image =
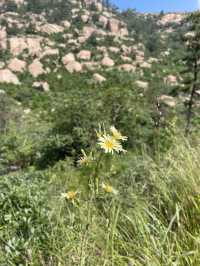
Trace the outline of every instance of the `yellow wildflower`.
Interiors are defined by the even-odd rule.
[[[62,192],[61,197],[70,201],[74,201],[78,192],[76,191],[68,191],[67,193],[63,193]]]
[[[100,136],[98,140],[99,140],[98,144],[99,144],[101,148],[106,152],[104,153],[112,153],[112,155],[114,151],[118,152],[123,151],[123,149],[120,143],[115,139],[112,136],[108,135],[102,135],[104,136]]]
[[[111,126],[110,129],[114,138],[117,140],[126,141],[128,138],[127,137],[122,135],[114,126]]]
[[[115,195],[119,194],[118,193],[118,191],[112,187],[112,186],[108,184],[102,183],[102,187],[106,193],[111,193]]]
[[[93,159],[90,153],[89,157],[85,152],[86,151],[82,150],[81,151],[83,155],[78,161],[78,163],[80,166],[84,165],[88,165]]]

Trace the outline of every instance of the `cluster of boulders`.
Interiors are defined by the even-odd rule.
[[[183,20],[185,18],[186,14],[182,13],[167,13],[169,14],[164,14],[166,15],[162,16],[161,20],[158,21],[158,24],[164,26],[168,26],[170,24],[180,24]]]
[[[10,12],[0,14],[0,23],[2,19],[8,23],[4,26],[0,26],[0,50],[8,53],[10,57],[0,61],[0,82],[12,83],[16,85],[20,85],[20,74],[26,71],[33,77],[33,87],[46,92],[50,89],[49,85],[45,80],[45,75],[53,72],[57,74],[58,79],[62,78],[59,73],[59,69],[63,68],[70,73],[80,73],[86,71],[92,71],[93,75],[93,82],[98,83],[106,82],[106,78],[100,73],[105,70],[116,69],[127,72],[134,72],[138,71],[142,77],[143,70],[151,68],[153,64],[159,61],[157,58],[145,58],[145,46],[141,43],[137,43],[129,34],[126,24],[109,9],[104,6],[100,0],[84,0],[80,1],[74,0],[70,0],[73,6],[68,20],[64,20],[57,24],[48,22],[44,13],[40,14],[35,14],[31,13],[26,16],[20,16],[18,13]],[[164,16],[159,23],[165,26],[170,21],[178,23],[184,18],[176,14],[169,14]],[[169,75],[164,80],[165,84],[177,85],[177,78]],[[149,85],[147,81],[139,80],[135,83],[139,88],[146,90]],[[19,6],[27,2],[23,0],[13,0]],[[19,33],[8,34],[10,29],[16,29]],[[112,45],[108,45],[104,42],[110,37]],[[81,27],[76,27],[76,21],[83,23]],[[31,28],[34,33],[24,34],[26,29],[30,31]],[[93,36],[95,44],[87,45],[91,40]]]

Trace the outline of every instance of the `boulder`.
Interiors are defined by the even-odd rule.
[[[6,93],[4,90],[0,89],[0,95],[5,95]]]
[[[21,60],[17,58],[12,58],[14,59],[11,59],[8,65],[8,67],[11,71],[16,72],[18,72],[23,73],[26,67],[26,62]]]
[[[148,89],[149,84],[147,84],[149,83],[144,81],[138,80],[135,82],[138,87],[145,90]]]
[[[98,83],[102,83],[102,82],[106,81],[106,78],[101,75],[97,73],[96,72],[93,76],[93,80]]]
[[[90,60],[91,58],[91,51],[87,50],[83,50],[81,51],[77,54],[77,58],[83,60]]]
[[[26,38],[22,37],[11,37],[9,41],[10,41],[10,51],[12,55],[16,56],[20,54],[26,49],[28,48],[28,46],[26,42]]]
[[[98,21],[100,25],[104,28],[106,28],[108,24],[108,18],[102,15],[101,16],[100,14],[99,19]]]
[[[120,49],[117,47],[109,47],[109,51],[116,54],[120,52]]]
[[[134,66],[130,64],[122,64],[124,65],[120,65],[119,68],[120,70],[128,72],[135,72],[136,69],[135,66]]]
[[[184,36],[186,37],[184,38],[191,39],[195,37],[195,32],[194,31],[191,31],[187,32]]]
[[[84,26],[82,32],[82,36],[86,38],[87,39],[94,33],[96,32],[96,28],[91,26]]]
[[[3,50],[7,49],[7,35],[6,28],[4,27],[0,27],[0,51],[2,49]]]
[[[0,69],[3,69],[5,67],[5,63],[2,61],[0,61]]]
[[[71,62],[75,61],[75,57],[73,53],[70,53],[66,55],[62,58],[62,62],[65,66],[66,65]]]
[[[149,64],[154,63],[158,63],[159,62],[158,58],[151,57],[148,59],[148,63],[151,63]]]
[[[59,54],[59,49],[54,49],[47,46],[44,48],[44,52],[40,55],[40,59],[46,56],[58,56]]]
[[[66,69],[69,73],[80,72],[82,71],[82,66],[79,62],[75,61],[72,61],[70,62],[66,65],[65,66]]]
[[[65,20],[66,21],[62,21],[62,24],[65,29],[69,29],[71,27],[71,23],[69,21]]]
[[[124,56],[125,56],[129,55],[132,51],[132,47],[126,46],[124,43],[121,47],[121,50]]]
[[[200,96],[200,90],[196,90],[196,95]]]
[[[129,57],[121,55],[120,58],[123,60],[121,61],[128,62],[132,62],[132,59]]]
[[[88,37],[84,36],[79,36],[81,37],[78,37],[77,41],[81,44],[85,43],[87,41]]]
[[[108,23],[108,27],[111,33],[116,34],[118,34],[119,33],[120,21],[116,19],[112,18],[110,19],[109,19]]]
[[[159,97],[159,101],[169,107],[174,108],[176,105],[176,101],[174,97],[166,95],[162,95]]]
[[[28,69],[31,75],[36,78],[40,75],[44,74],[45,72],[44,67],[43,69],[43,64],[37,59],[36,59],[29,65]]]
[[[103,11],[103,7],[102,3],[98,2],[97,3],[96,1],[95,6],[98,12],[102,12]]]
[[[136,58],[136,63],[142,64],[144,61],[144,56],[142,55],[138,55],[137,53]]]
[[[177,77],[173,75],[168,75],[168,76],[164,78],[164,82],[169,85],[174,86],[178,84]]]
[[[104,46],[100,46],[96,48],[97,50],[98,51],[104,53],[104,54],[107,53],[107,48]]]
[[[121,28],[119,32],[119,34],[121,37],[126,36],[130,35],[129,34],[128,29],[126,28]]]
[[[107,56],[103,58],[101,62],[101,65],[107,67],[113,67],[115,64],[113,60]]]
[[[34,38],[30,37],[26,39],[27,47],[27,48],[29,51],[29,55],[34,56],[38,56],[40,55],[42,51],[41,44],[42,38],[40,37],[36,37]]]
[[[94,70],[98,68],[99,68],[99,64],[96,62],[84,62],[82,65],[85,70],[93,71]]]
[[[8,69],[4,69],[0,70],[0,83],[10,83],[16,85],[20,85],[20,83],[16,75],[13,73]]]
[[[140,66],[140,67],[145,68],[151,68],[151,64],[147,62],[143,62]]]
[[[81,19],[83,23],[88,23],[90,19],[90,16],[86,14],[82,15],[81,14]]]
[[[37,27],[37,30],[41,32],[46,33],[49,35],[56,33],[59,33],[64,31],[64,27],[60,26],[61,25],[46,23],[48,24],[45,24],[39,27]]]
[[[32,87],[42,91],[47,92],[50,90],[49,84],[45,81],[41,81],[37,82],[37,81],[33,83]]]

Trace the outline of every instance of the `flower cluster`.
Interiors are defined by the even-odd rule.
[[[99,131],[95,132],[97,133],[98,142],[97,143],[100,147],[106,154],[108,153],[113,154],[122,152],[123,153],[127,152],[123,149],[122,142],[127,141],[127,137],[122,135],[120,131],[118,130],[113,126],[111,126],[109,130],[109,132],[104,129],[106,128],[99,127]],[[77,163],[80,166],[90,166],[91,164],[91,167],[87,168],[87,174],[91,175],[90,177],[90,181],[95,192],[95,195],[98,194],[99,188],[99,171],[102,166],[102,161],[103,163],[104,159],[103,153],[101,153],[100,154],[98,150],[92,150],[94,151],[87,154],[84,150],[81,150],[82,154]],[[76,201],[78,192],[76,191],[69,191],[65,193],[62,193],[61,197],[66,200],[73,203]],[[102,190],[106,193],[109,194],[117,195],[119,193],[118,192],[111,184],[102,182],[101,185]]]
[[[104,129],[104,132],[100,131],[101,132],[97,132],[98,139],[98,143],[102,149],[103,149],[105,153],[109,153],[113,154],[115,152],[119,153],[120,152],[127,152],[123,149],[121,141],[126,141],[127,139],[127,137],[122,135],[114,126],[111,126],[110,129],[111,134],[106,133]]]

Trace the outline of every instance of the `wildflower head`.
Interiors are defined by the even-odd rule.
[[[81,150],[82,154],[82,158],[81,156],[80,159],[78,161],[78,165],[82,166],[85,165],[89,165],[93,159],[91,154],[89,155],[86,154],[84,150]]]
[[[118,152],[123,151],[123,149],[120,143],[121,142],[119,142],[111,136],[109,135],[102,135],[104,136],[100,136],[98,140],[98,143],[100,146],[105,152],[106,153],[112,153],[112,155],[114,151]]]
[[[78,192],[76,191],[69,191],[65,193],[63,193],[62,192],[61,197],[68,200],[73,202],[75,199]]]
[[[108,184],[102,183],[102,187],[105,192],[108,193],[116,195],[118,194],[118,191],[112,187],[112,186]]]
[[[112,134],[114,139],[124,141],[128,140],[127,139],[127,137],[122,135],[120,132],[121,131],[118,131],[113,125],[112,127],[111,125],[110,130]]]

